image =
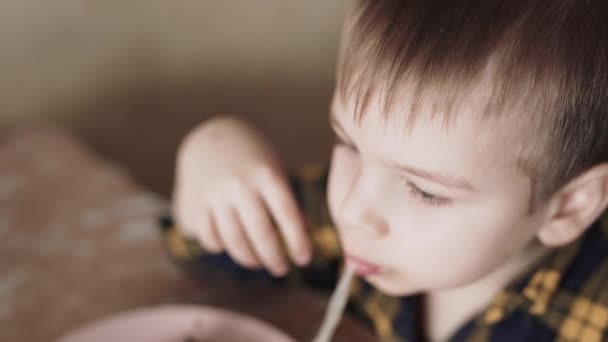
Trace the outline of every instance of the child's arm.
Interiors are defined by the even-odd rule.
[[[331,226],[325,200],[326,171],[320,168],[308,168],[290,177],[284,176],[277,158],[271,146],[251,127],[235,119],[217,119],[202,125],[186,138],[179,151],[173,212],[175,217],[163,219],[168,249],[172,256],[191,271],[216,269],[229,270],[234,274],[271,278],[266,272],[256,271],[265,268],[276,276],[285,275],[288,263],[285,257],[286,251],[297,264],[297,257],[310,253],[310,239],[314,248],[314,257],[305,272],[291,272],[289,279],[298,278],[317,286],[330,287],[334,285],[338,266],[339,246],[335,232]],[[227,243],[226,239],[237,235],[248,244]],[[234,215],[232,222],[222,217],[228,211]],[[301,266],[307,263],[299,262]]]

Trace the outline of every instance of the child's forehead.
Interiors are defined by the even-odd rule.
[[[513,101],[508,110],[498,113],[496,109],[491,107],[492,93],[488,89],[486,82],[478,82],[475,86],[468,89],[458,89],[458,95],[448,94],[440,89],[430,87],[422,91],[414,84],[402,84],[399,89],[393,89],[389,92],[379,88],[373,88],[360,92],[344,93],[337,88],[331,105],[332,116],[340,115],[342,120],[350,120],[361,126],[377,126],[391,130],[402,130],[405,136],[413,130],[419,129],[421,125],[438,127],[447,133],[451,131],[467,129],[476,135],[488,131],[506,134],[510,136],[519,135],[521,118],[517,113],[524,111],[524,107]]]
[[[489,117],[484,115],[483,111],[485,107],[483,93],[474,94],[451,106],[445,106],[439,101],[434,101],[432,97],[418,97],[414,105],[412,96],[400,96],[399,101],[394,103],[388,111],[383,99],[377,94],[370,97],[365,108],[357,108],[357,98],[345,98],[337,94],[332,102],[331,121],[336,121],[347,130],[356,131],[360,138],[368,144],[396,150],[397,154],[426,153],[433,151],[438,159],[448,159],[458,156],[462,157],[458,162],[475,164],[480,167],[493,168],[501,167],[516,168],[520,157],[524,152],[526,140],[520,120],[514,115],[510,116],[506,115]],[[412,145],[415,151],[409,150]]]

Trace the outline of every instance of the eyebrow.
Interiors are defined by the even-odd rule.
[[[403,172],[414,175],[445,186],[471,192],[475,189],[473,187],[468,181],[443,174],[435,173],[415,168],[410,166],[397,163],[391,163],[391,166]],[[333,111],[331,111],[329,120],[330,122],[330,126],[336,131],[348,138],[346,132],[341,124],[337,119]]]
[[[402,171],[431,181],[437,183],[450,187],[472,192],[474,190],[471,184],[464,179],[460,179],[446,175],[440,174],[418,169],[405,165],[395,164],[391,164],[396,168]]]

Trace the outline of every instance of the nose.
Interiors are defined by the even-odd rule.
[[[372,177],[364,175],[361,171],[352,181],[340,208],[342,223],[346,229],[351,229],[359,231],[369,237],[376,238],[381,238],[389,233],[389,228],[386,220],[382,218],[381,211],[382,203],[379,184],[372,179]]]
[[[376,217],[365,210],[355,212],[355,209],[349,209],[345,214],[344,222],[345,228],[359,231],[365,235],[374,238],[381,238],[388,234],[389,230],[387,224],[383,220]]]

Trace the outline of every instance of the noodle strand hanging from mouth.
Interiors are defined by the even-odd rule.
[[[354,268],[347,265],[330,300],[321,328],[317,336],[313,340],[313,342],[330,342],[336,328],[343,314],[350,292],[350,286],[354,277]]]

